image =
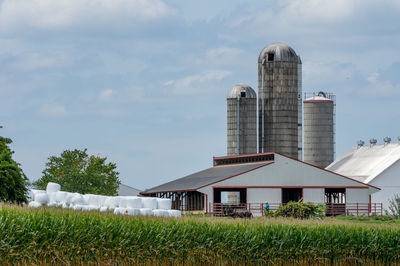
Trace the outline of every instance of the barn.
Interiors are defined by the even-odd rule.
[[[382,189],[379,192],[372,194],[372,201],[383,202],[383,208],[387,209],[389,205],[389,201],[397,195],[400,195],[400,143],[388,143],[376,145],[376,140],[372,139],[371,144],[367,146],[361,145],[352,148],[339,158],[327,167],[327,169],[347,176],[370,185],[377,186]]]
[[[268,201],[271,209],[275,209],[279,206],[288,202],[301,200],[327,204],[327,215],[344,214],[367,215],[375,213],[380,214],[382,210],[381,204],[371,202],[371,195],[380,190],[379,188],[362,182],[309,164],[276,152],[245,155],[218,157],[213,157],[213,167],[195,173],[152,188],[140,193],[143,196],[152,196],[172,199],[174,209],[185,211],[201,211],[211,214],[218,215],[223,210],[223,206],[229,205],[247,209],[257,216],[263,213],[263,203]]]

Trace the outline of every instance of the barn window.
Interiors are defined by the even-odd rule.
[[[273,53],[269,53],[268,56],[268,61],[274,61],[274,54]]]

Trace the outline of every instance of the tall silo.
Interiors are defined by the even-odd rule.
[[[301,148],[302,144],[301,137],[302,126],[301,119],[302,104],[301,85],[301,62],[300,58],[292,48],[285,44],[281,43],[273,43],[264,48],[261,52],[258,59],[258,87],[259,91],[258,96],[259,128],[259,152],[278,152],[296,158],[301,158]]]
[[[310,97],[306,96],[304,102],[304,161],[322,168],[324,168],[334,161],[334,130],[335,96],[329,93],[319,92]]]
[[[252,154],[257,152],[257,141],[256,118],[256,92],[249,86],[242,83],[231,88],[227,96],[227,154],[229,155]]]

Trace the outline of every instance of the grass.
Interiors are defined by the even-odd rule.
[[[397,221],[385,221],[369,222],[354,220],[347,218],[329,218],[322,220],[303,220],[276,218],[256,218],[251,220],[205,217],[185,217],[181,219],[118,216],[96,212],[79,212],[54,208],[31,209],[6,205],[2,205],[0,212],[0,264],[86,264],[90,263],[111,264],[200,264],[247,264],[290,263],[299,262],[303,264],[348,263],[400,263],[400,226]]]

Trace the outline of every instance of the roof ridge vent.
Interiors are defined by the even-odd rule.
[[[373,146],[377,144],[377,139],[373,138],[371,139],[370,140],[370,146]]]
[[[363,140],[359,140],[358,142],[357,140],[357,144],[358,148],[364,146],[365,142]]]
[[[382,140],[384,141],[384,145],[390,144],[391,140],[391,138],[390,137],[386,137]]]

